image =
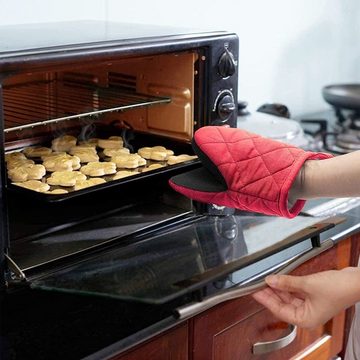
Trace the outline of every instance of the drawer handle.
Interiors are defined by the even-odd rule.
[[[296,337],[297,333],[297,326],[293,325],[289,325],[290,333],[284,337],[281,338],[273,341],[261,342],[256,343],[253,345],[252,352],[257,355],[267,353],[281,349],[293,342]]]
[[[229,300],[238,298],[252,293],[265,287],[266,287],[264,277],[256,281],[238,285],[221,291],[214,295],[203,299],[202,301],[191,303],[177,308],[175,311],[178,318],[183,319],[191,317],[208,309],[216,305]],[[298,266],[332,247],[334,243],[332,239],[329,239],[321,243],[321,245],[293,258],[285,265],[279,269],[274,272],[280,274],[286,274],[298,267]]]

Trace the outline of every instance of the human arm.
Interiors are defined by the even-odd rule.
[[[360,301],[360,268],[347,268],[339,271],[328,271],[306,276],[279,276],[266,278],[269,287],[254,294],[254,298],[270,310],[274,315],[287,322],[304,327],[312,327],[324,323],[342,310]],[[360,196],[360,150],[352,153],[318,161],[313,159],[305,162],[297,176],[289,192],[289,202],[293,203],[298,199],[308,199],[324,197],[347,197]],[[273,279],[279,280],[274,284]]]
[[[275,316],[284,321],[302,327],[309,328],[317,326],[326,322],[342,310],[353,305],[360,300],[360,268],[349,267],[341,270],[331,270],[305,276],[272,275],[267,277],[266,281],[269,287],[253,294],[254,299],[270,310]]]
[[[324,323],[343,309],[352,305],[360,300],[360,268],[347,268],[339,271],[328,271],[306,276],[285,276],[267,277],[267,283],[269,287],[254,294],[254,298],[266,307],[278,317],[285,321],[304,327],[311,327]],[[300,199],[309,199],[323,197],[345,197],[360,196],[360,151],[320,161],[309,160],[304,163],[289,192],[289,199],[290,203]],[[279,280],[274,284],[273,279]]]
[[[298,199],[308,199],[324,197],[349,197],[360,196],[360,151],[356,151],[351,153],[320,161],[314,160],[309,160],[305,162],[297,176],[290,190],[289,197],[291,203]]]

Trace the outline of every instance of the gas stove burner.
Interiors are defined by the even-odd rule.
[[[333,132],[325,132],[323,135],[323,139],[325,149],[334,153],[342,154],[357,150],[360,150],[360,84],[337,84],[324,87],[322,90],[323,97],[334,109],[337,122],[333,128]]]
[[[338,147],[343,148],[346,150],[354,151],[355,150],[360,150],[360,132],[358,131],[353,131],[349,130],[348,132],[338,134],[336,138],[335,143]]]
[[[301,119],[301,124],[304,129],[304,132],[313,138],[313,143],[317,144],[317,148],[313,148],[314,151],[326,151],[335,154],[343,154],[360,149],[360,130],[352,130],[342,124],[336,124],[328,129],[329,125],[327,119]]]
[[[354,114],[349,115],[349,129],[357,130],[360,134],[360,117],[358,112],[352,113]]]
[[[360,117],[358,111],[352,112],[346,111],[342,109],[336,109],[335,112],[338,121],[333,127],[333,132],[324,132],[323,136],[324,140],[323,140],[325,149],[334,153],[343,154],[353,151],[360,150]]]
[[[360,130],[345,129],[341,131],[329,132],[323,133],[323,146],[326,151],[336,154],[344,154],[349,153],[353,151],[360,150]]]

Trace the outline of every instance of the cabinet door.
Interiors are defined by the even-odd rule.
[[[188,360],[188,327],[186,323],[174,329],[173,329],[158,337],[146,343],[141,345],[137,348],[126,353],[114,357],[110,360]]]
[[[239,322],[214,336],[213,341],[213,360],[228,360],[266,359],[287,360],[291,358],[300,360],[301,359],[322,359],[327,360],[337,353],[332,354],[332,344],[333,338],[326,328],[330,325],[321,326],[311,330],[297,329],[297,334],[294,340],[287,346],[257,355],[253,354],[254,347],[264,342],[275,342],[279,343],[279,339],[283,339],[289,335],[291,331],[290,326],[278,320],[268,310],[263,310],[245,320]],[[343,326],[343,314],[333,321]]]
[[[350,266],[357,266],[359,261],[360,253],[360,235],[359,233],[354,235],[351,238],[351,247],[350,254],[351,252],[350,262]],[[346,345],[348,338],[352,322],[353,317],[354,315],[355,307],[353,306],[346,311],[345,331],[344,334],[344,345],[343,350],[340,354],[340,357],[343,358],[345,357],[345,353]]]
[[[253,354],[253,347],[257,342],[274,341],[289,335],[289,325],[278,320],[267,310],[262,307],[249,296],[239,299],[221,304],[214,308],[195,317],[192,328],[194,341],[193,352],[193,360],[228,360],[269,359],[283,360],[294,359],[308,359],[327,360],[341,351],[343,338],[344,324],[344,311],[324,325],[311,330],[298,329],[296,338],[288,345],[283,348],[259,355]],[[317,257],[305,263],[293,272],[294,275],[303,275],[326,270],[343,268],[349,264],[350,254],[350,241],[343,241],[333,248],[323,253]]]

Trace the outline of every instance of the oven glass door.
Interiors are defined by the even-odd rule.
[[[108,250],[100,255],[32,281],[31,288],[113,298],[157,304],[164,303],[186,294],[194,293],[204,288],[208,283],[223,279],[227,275],[248,265],[309,238],[315,229],[319,232],[326,230],[330,226],[323,218],[301,217],[292,220],[259,216],[207,216],[185,226],[181,226],[153,236],[141,239],[129,245]]]

